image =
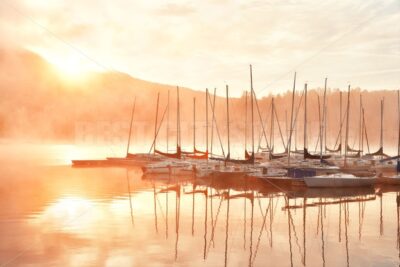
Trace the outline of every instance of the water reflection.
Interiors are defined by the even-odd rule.
[[[3,168],[4,177],[13,177],[0,180],[0,232],[2,239],[0,246],[0,266],[22,266],[26,265],[43,266],[149,266],[187,265],[196,266],[259,266],[263,265],[280,266],[361,266],[398,265],[400,257],[400,226],[399,221],[400,187],[388,187],[369,189],[341,189],[329,190],[298,188],[279,188],[251,179],[227,179],[184,177],[149,177],[143,178],[139,169],[100,168],[96,169],[79,169],[62,167],[33,167],[26,171],[16,168]]]

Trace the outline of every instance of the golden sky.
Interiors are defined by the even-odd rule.
[[[248,65],[253,63],[255,88],[259,95],[291,89],[293,71],[298,71],[299,89],[306,80],[310,87],[323,86],[323,78],[329,76],[329,87],[346,88],[348,83],[367,89],[398,89],[400,84],[400,0],[373,1],[369,0],[329,0],[325,1],[295,0],[282,1],[274,0],[239,0],[167,1],[87,0],[83,1],[5,0],[0,2],[0,46],[23,47],[38,53],[52,63],[68,72],[118,70],[142,79],[168,84],[184,86],[199,90],[206,88],[223,88],[226,83],[230,85],[232,95],[238,96],[249,87]]]

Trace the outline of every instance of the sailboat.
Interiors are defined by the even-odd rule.
[[[333,174],[323,175],[307,177],[304,177],[304,181],[307,187],[354,187],[371,186],[375,184],[376,178],[372,176],[364,177],[359,177],[352,174],[344,173],[335,173]],[[350,86],[349,84],[348,91],[347,116],[346,119],[346,128],[345,145],[346,147],[344,161],[344,166],[348,165],[347,164],[347,154],[349,126],[349,116],[350,94]]]
[[[377,180],[378,183],[389,185],[400,185],[400,174],[399,176],[400,168],[400,91],[397,91],[398,109],[398,151],[397,156],[384,159],[380,160],[380,164],[387,164],[385,165],[390,167],[384,169],[388,169],[391,171],[396,171],[396,175],[381,175]],[[396,162],[396,164],[393,163]]]
[[[194,170],[194,166],[190,162],[184,161],[180,161],[164,160],[166,161],[161,161],[153,164],[149,164],[145,166],[142,167],[142,170],[145,175],[159,174],[164,175],[166,174],[171,175],[189,175],[193,174]]]
[[[224,163],[221,163],[225,161],[230,157],[225,157],[225,152],[221,140],[215,115],[215,105],[216,89],[214,89],[213,100],[212,102],[207,88],[206,90],[206,151],[207,157],[201,160],[197,160],[192,158],[191,160],[195,165],[195,170],[196,178],[211,176],[220,165]],[[214,128],[214,124],[216,129],[216,133],[220,142],[222,153],[222,157],[218,156],[217,158],[213,151],[213,144]],[[208,153],[209,144],[208,137],[209,137],[208,132],[208,109],[209,103],[211,106],[211,113],[212,117],[211,130],[211,142],[210,153]],[[212,157],[208,157],[209,154]],[[229,133],[228,136],[229,139]]]
[[[182,153],[185,157],[190,159],[197,160],[208,159],[208,147],[206,151],[201,151],[196,148],[196,98],[193,98],[193,152],[190,152],[182,151]],[[206,90],[206,99],[207,97],[208,92]],[[206,130],[208,126],[206,124]]]
[[[253,147],[252,152],[252,156],[248,159],[242,160],[230,159],[230,139],[229,104],[229,90],[227,85],[226,87],[226,97],[227,119],[227,130],[228,150],[227,155],[224,161],[224,164],[215,165],[212,173],[214,177],[219,177],[223,178],[230,177],[242,177],[249,173],[255,170],[244,164],[254,163],[254,127],[252,122],[252,143]],[[253,108],[253,105],[250,106]]]
[[[330,155],[322,155],[322,142],[323,144],[322,137],[322,128],[320,131],[320,137],[321,153],[320,155],[314,154],[310,154],[308,150],[307,143],[307,82],[305,85],[304,92],[305,90],[304,105],[304,153],[303,153],[305,161],[307,159],[317,160],[320,159],[321,161],[330,158]],[[326,79],[325,81],[325,91],[326,93]],[[324,94],[324,103],[325,101],[325,93]],[[323,121],[321,124],[322,127],[323,123]]]
[[[166,175],[164,174],[173,175],[191,175],[194,171],[194,167],[192,163],[187,161],[181,161],[182,155],[181,147],[180,126],[180,114],[179,91],[179,87],[177,87],[177,148],[175,153],[163,152],[156,149],[156,139],[158,132],[156,127],[155,132],[155,136],[153,144],[154,148],[154,154],[163,156],[167,158],[162,161],[146,165],[142,167],[143,175],[159,175],[157,174]],[[156,120],[157,122],[157,115]]]
[[[354,187],[373,186],[376,181],[376,177],[358,177],[351,174],[339,173],[334,174],[317,176],[309,177],[305,177],[304,180],[307,187]]]
[[[174,153],[169,153],[169,151],[165,152],[163,152],[159,150],[156,149],[156,145],[155,140],[156,142],[157,133],[155,133],[154,150],[154,154],[162,155],[162,156],[173,159],[181,159],[182,153],[181,148],[181,144],[180,139],[181,141],[180,134],[180,111],[179,92],[179,87],[177,86],[177,131],[177,145],[176,152]]]
[[[342,121],[343,123],[342,114],[342,92],[340,92],[339,95],[339,117],[339,131],[338,135],[339,143],[337,147],[336,147],[338,139],[337,141],[336,139],[335,147],[337,148],[328,148],[327,144],[326,146],[327,138],[325,138],[325,151],[329,152],[330,153],[340,153],[341,155],[342,147]],[[326,134],[326,126],[325,128],[325,136]],[[324,121],[327,122],[327,121],[328,120]]]
[[[381,105],[381,114],[380,131],[380,146],[378,150],[376,152],[372,153],[366,154],[366,157],[375,158],[373,157],[387,158],[388,156],[383,151],[383,111],[384,103],[383,98],[380,103]]]
[[[338,172],[338,167],[333,165],[326,161],[326,159],[330,158],[330,155],[323,155],[322,152],[323,134],[322,136],[323,128],[323,119],[321,120],[319,138],[320,142],[320,154],[313,154],[309,153],[308,149],[307,130],[307,84],[305,84],[304,89],[304,133],[303,148],[304,146],[303,160],[294,162],[293,166],[288,166],[288,176],[297,179],[298,181],[302,181],[301,178],[310,177],[318,175],[327,175]],[[325,91],[326,89],[326,81],[325,83]],[[298,184],[302,184],[301,182]],[[325,99],[325,92],[324,97]]]
[[[266,150],[262,150],[262,151],[256,154],[256,158],[267,159],[271,160],[283,158],[287,156],[287,147],[284,140],[281,128],[279,122],[278,116],[276,111],[274,98],[273,96],[271,102],[270,133],[270,148]],[[281,138],[284,149],[284,152],[278,153],[274,153],[274,146],[275,148],[274,139],[274,124],[275,118],[277,123],[277,124]]]

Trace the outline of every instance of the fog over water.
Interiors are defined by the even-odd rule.
[[[154,125],[156,114],[157,93],[160,93],[158,120],[159,133],[157,145],[166,149],[167,125],[169,121],[169,148],[176,146],[176,87],[139,80],[122,73],[93,73],[84,78],[73,81],[66,81],[43,59],[28,50],[0,49],[0,86],[3,96],[0,100],[0,137],[24,142],[43,143],[57,143],[96,146],[110,146],[112,150],[117,150],[127,142],[132,105],[136,96],[136,103],[132,136],[134,151],[146,151],[150,148],[154,135]],[[390,153],[395,152],[390,148],[397,147],[398,125],[398,115],[397,94],[396,90],[368,91],[352,87],[350,98],[349,143],[352,148],[359,148],[360,116],[360,94],[362,94],[365,124],[371,153],[378,149],[380,136],[380,101],[384,100],[383,135],[384,150]],[[277,122],[278,120],[284,139],[287,139],[291,107],[291,83],[287,83],[287,93],[267,96],[257,100],[259,110],[254,106],[254,118],[256,147],[262,132],[260,115],[268,138],[270,134],[271,110],[271,100],[274,95],[276,112],[274,136],[276,149],[283,148]],[[196,146],[205,147],[206,105],[205,91],[195,91],[181,87],[180,95],[182,147],[193,147],[193,98],[196,97]],[[243,88],[243,97],[229,99],[231,141],[238,146],[237,150],[244,150],[246,113],[247,117],[247,146],[250,141],[251,126],[250,97],[247,102],[247,112],[245,93],[250,88]],[[319,84],[314,81],[309,87],[307,103],[308,115],[308,137],[309,149],[314,150],[319,133],[319,123],[322,112],[317,110],[323,102],[322,80]],[[340,126],[340,95],[338,89],[330,88],[328,78],[327,107],[327,146],[332,147],[336,144]],[[297,119],[294,137],[299,148],[303,147],[304,101],[301,97],[305,82],[298,78],[295,101],[295,112]],[[222,97],[216,97],[215,116],[223,145],[227,144],[226,100]],[[347,88],[340,88],[342,92],[342,121],[347,107]],[[214,150],[219,153],[220,145],[214,129]],[[211,134],[211,103],[214,97],[210,96],[209,107],[209,134]],[[170,95],[170,106],[167,110],[168,91]],[[261,146],[266,147],[265,139],[261,138]],[[226,88],[217,88],[218,92],[224,92]],[[363,148],[367,150],[366,141]],[[239,158],[244,154],[240,151]],[[209,88],[211,94],[214,88]]]

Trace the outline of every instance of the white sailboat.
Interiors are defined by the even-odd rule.
[[[351,174],[339,173],[334,174],[317,176],[309,177],[304,177],[304,180],[308,188],[309,187],[359,187],[370,186],[374,185],[376,181],[376,177],[358,177]]]
[[[141,168],[145,176],[146,175],[159,174],[172,175],[189,175],[193,174],[194,170],[194,165],[189,162],[182,161],[178,161],[166,160],[168,161],[164,161],[152,164],[148,164],[147,166]]]

